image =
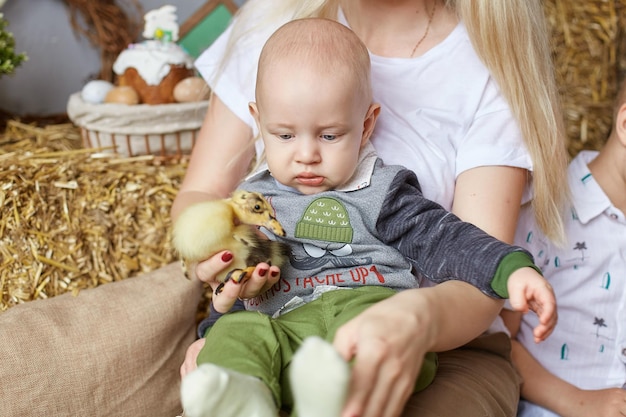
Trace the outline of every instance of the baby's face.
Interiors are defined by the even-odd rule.
[[[251,112],[257,121],[265,146],[267,162],[272,175],[281,183],[294,188],[305,194],[312,194],[336,188],[349,180],[355,171],[360,149],[364,143],[364,125],[368,112],[369,106],[355,87],[355,82],[347,77],[322,75],[311,66],[295,66],[279,65],[277,69],[266,72],[257,92],[258,103],[251,103]]]

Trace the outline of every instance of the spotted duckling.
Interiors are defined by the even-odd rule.
[[[286,244],[266,239],[258,235],[257,226],[263,226],[277,236],[284,236],[285,232],[282,226],[273,215],[273,208],[261,194],[243,190],[236,190],[230,198],[202,202],[191,205],[182,212],[174,224],[173,233],[173,245],[181,258],[186,276],[187,273],[186,265],[204,260],[223,250],[228,250],[233,253],[234,258],[231,269],[220,272],[215,278],[222,283],[215,292],[219,293],[224,283],[230,280],[241,282],[249,279],[257,264],[263,262],[281,267],[287,262],[290,250]]]

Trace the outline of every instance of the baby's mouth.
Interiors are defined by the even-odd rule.
[[[296,181],[302,185],[311,186],[318,186],[322,185],[325,179],[324,177],[308,173],[301,173],[303,174],[299,174],[296,178]]]

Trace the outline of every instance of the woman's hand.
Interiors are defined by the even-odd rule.
[[[351,417],[396,417],[400,415],[406,402],[413,391],[425,355],[433,346],[435,338],[434,326],[429,314],[429,304],[426,297],[420,297],[420,290],[407,290],[374,305],[341,327],[336,333],[333,344],[345,360],[354,360],[348,397],[342,416]]]
[[[180,368],[180,373],[181,379],[185,377],[188,373],[194,371],[197,367],[197,358],[201,350],[204,346],[206,339],[202,338],[197,340],[188,347],[186,352],[184,361]]]
[[[220,293],[212,297],[213,308],[220,313],[227,313],[232,307],[237,299],[252,298],[266,291],[280,279],[280,269],[275,266],[270,266],[264,262],[257,265],[251,277],[245,282],[237,283],[230,281],[225,283]],[[215,280],[216,274],[225,269],[232,263],[233,257],[231,251],[223,251],[204,261],[197,264],[194,269],[196,278],[210,285],[213,291],[221,284]],[[180,369],[181,378],[197,368],[197,356],[206,342],[203,337],[191,344],[187,350],[184,361]]]
[[[276,266],[271,266],[266,263],[260,263],[256,267],[251,277],[243,282],[237,283],[231,280],[224,283],[220,293],[213,295],[212,301],[214,309],[221,313],[226,313],[231,309],[237,299],[247,299],[255,297],[266,291],[278,282],[280,278],[280,269]],[[214,292],[221,283],[215,280],[215,276],[221,271],[227,269],[233,260],[233,254],[229,251],[222,251],[210,258],[197,264],[195,268],[195,275],[199,280],[209,284]]]
[[[374,305],[341,327],[336,333],[333,344],[344,359],[353,361],[350,389],[342,417],[398,417],[413,390],[426,353],[453,349],[473,339],[485,331],[497,316],[504,301],[488,297],[468,283],[452,280],[430,287],[402,291],[387,299]]]

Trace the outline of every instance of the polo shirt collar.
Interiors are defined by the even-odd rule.
[[[569,182],[571,189],[573,209],[573,214],[583,224],[587,223],[591,220],[600,215],[612,207],[611,202],[602,189],[592,176],[587,164],[593,160],[598,155],[598,151],[581,151],[571,163],[568,172]]]

